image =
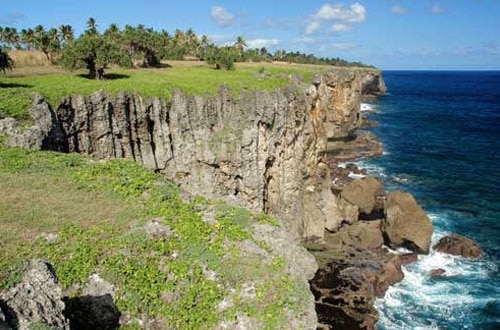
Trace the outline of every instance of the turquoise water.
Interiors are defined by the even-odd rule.
[[[478,261],[472,261],[436,253],[420,257],[419,262],[404,268],[405,280],[397,285],[390,288],[383,299],[379,299],[376,304],[381,314],[379,329],[500,329],[500,173],[500,72],[441,72],[389,71],[383,73],[389,92],[387,96],[367,105],[378,113],[370,115],[373,120],[379,121],[381,125],[371,130],[382,140],[386,152],[383,156],[359,163],[373,174],[382,177],[387,190],[404,190],[412,193],[432,219],[435,228],[434,243],[445,234],[456,233],[470,237],[480,244],[485,252],[485,257]],[[447,277],[436,279],[429,278],[429,271],[436,268],[446,269]]]

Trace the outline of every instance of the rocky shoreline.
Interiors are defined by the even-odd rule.
[[[137,95],[122,93],[116,96],[98,92],[90,96],[69,96],[54,109],[40,96],[30,111],[36,125],[23,131],[10,119],[0,120],[0,133],[13,135],[8,144],[27,148],[84,153],[101,159],[114,158],[132,159],[151,169],[173,178],[187,193],[225,199],[253,210],[268,213],[281,220],[289,236],[289,244],[294,246],[302,241],[314,256],[319,267],[309,284],[314,300],[319,323],[309,327],[321,329],[376,329],[378,314],[373,305],[376,297],[382,296],[389,286],[403,279],[402,265],[417,260],[417,255],[428,253],[431,247],[432,223],[410,194],[402,192],[386,193],[381,182],[348,162],[381,154],[383,146],[372,133],[359,130],[366,121],[360,114],[360,99],[378,97],[386,92],[380,72],[373,71],[334,71],[315,76],[311,85],[297,84],[272,92],[247,92],[235,98],[223,87],[216,96],[205,98],[175,93],[171,101],[155,99],[146,100]],[[442,251],[478,256],[477,248],[468,241],[452,238],[442,244]],[[400,254],[393,251],[404,247],[412,253]]]

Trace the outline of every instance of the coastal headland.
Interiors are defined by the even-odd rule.
[[[99,160],[122,159],[131,160],[174,181],[187,201],[200,196],[210,200],[221,199],[226,203],[274,217],[282,224],[283,231],[278,232],[259,227],[253,228],[286,264],[286,269],[307,291],[300,315],[287,324],[295,328],[344,329],[375,329],[378,315],[373,305],[375,298],[383,295],[387,288],[404,277],[400,265],[417,260],[417,255],[428,253],[431,247],[432,222],[410,194],[403,192],[385,192],[382,182],[346,162],[379,154],[384,150],[376,137],[361,129],[366,120],[360,112],[362,100],[382,96],[386,91],[381,73],[373,68],[332,69],[315,75],[311,82],[303,82],[291,76],[287,86],[271,91],[245,90],[235,95],[224,85],[214,95],[200,96],[175,91],[169,100],[124,92],[113,94],[100,91],[89,95],[69,95],[57,104],[51,104],[41,95],[36,96],[29,112],[34,122],[33,126],[22,129],[14,119],[0,119],[0,133],[8,134],[7,145],[29,149],[85,154]],[[1,295],[3,314],[7,314],[11,295]],[[406,248],[408,253],[396,253],[397,248]],[[247,247],[242,250],[255,255],[255,250]],[[248,320],[247,327],[259,326]],[[46,273],[43,265],[32,263]],[[239,322],[244,322],[245,316],[239,315]]]

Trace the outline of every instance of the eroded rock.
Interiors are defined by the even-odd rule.
[[[12,329],[28,329],[32,326],[41,324],[59,329],[69,329],[69,323],[63,313],[65,306],[62,300],[62,292],[57,279],[55,271],[51,264],[43,260],[30,260],[27,265],[26,271],[21,281],[14,287],[4,293],[0,294],[0,307],[5,315],[6,322]]]
[[[393,248],[404,247],[414,252],[422,254],[428,254],[430,249],[431,237],[433,231],[433,227],[430,219],[417,203],[411,194],[403,192],[393,192],[388,195],[385,207],[385,213],[386,217],[383,222],[382,229],[387,240],[387,244]]]
[[[476,259],[482,257],[482,250],[478,244],[472,240],[466,237],[456,234],[446,236],[442,237],[433,247],[436,251],[449,254],[462,256],[463,257]]]

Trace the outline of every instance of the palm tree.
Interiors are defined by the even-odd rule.
[[[15,47],[17,49],[21,48],[20,47],[20,38],[17,32],[17,29],[12,27],[5,27],[3,30],[3,41],[6,45],[8,49],[9,48]]]
[[[35,48],[35,37],[34,30],[30,28],[28,29],[24,29],[22,30],[20,35],[21,41],[25,46],[27,50],[33,50],[31,49]]]
[[[242,36],[238,36],[233,46],[237,52],[238,59],[241,60],[243,57],[244,49],[247,45],[245,42],[244,38]]]
[[[59,28],[59,36],[62,44],[65,44],[74,40],[74,33],[72,27],[69,25],[61,25]]]
[[[98,33],[97,29],[97,25],[96,20],[92,17],[90,17],[87,22],[87,30],[84,32],[94,35]]]
[[[193,29],[190,28],[186,31],[185,36],[186,53],[192,56],[196,56],[198,52],[199,43],[197,35],[194,33]]]

